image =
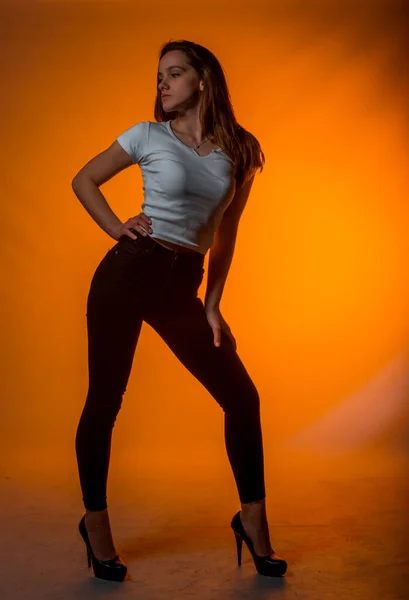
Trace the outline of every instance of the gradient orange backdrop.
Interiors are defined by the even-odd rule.
[[[152,120],[159,47],[170,39],[187,38],[209,47],[223,63],[238,121],[258,137],[266,156],[265,171],[258,175],[240,225],[235,254],[222,302],[222,312],[237,339],[238,352],[260,391],[267,470],[275,471],[279,455],[281,468],[312,452],[335,461],[340,457],[404,455],[409,383],[408,338],[409,286],[407,274],[409,251],[408,157],[406,119],[407,81],[404,76],[405,49],[399,4],[367,2],[347,11],[342,3],[236,2],[207,2],[201,11],[195,3],[91,2],[47,2],[2,5],[2,233],[2,460],[20,465],[63,465],[67,472],[75,472],[74,435],[87,391],[86,299],[92,275],[106,251],[116,243],[94,223],[71,191],[71,180],[84,163],[111,144],[118,134],[141,120]],[[113,463],[122,468],[163,468],[181,473],[185,466],[228,471],[223,439],[223,414],[216,402],[182,366],[152,329],[144,324],[133,368],[113,437]],[[124,171],[101,188],[112,208],[123,221],[139,212],[142,201],[142,177],[137,166]]]

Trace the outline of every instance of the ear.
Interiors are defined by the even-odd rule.
[[[199,85],[201,93],[202,91],[203,93],[204,88],[204,84],[203,80],[200,80]]]

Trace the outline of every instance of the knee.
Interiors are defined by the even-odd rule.
[[[257,389],[254,384],[252,384],[244,398],[243,404],[247,411],[247,413],[254,414],[259,414],[260,410],[260,397]]]
[[[95,392],[89,390],[84,408],[84,414],[88,417],[92,418],[95,422],[114,423],[119,412],[122,404],[123,395],[118,393],[114,394],[110,394],[105,391],[105,393],[101,395],[101,391]]]
[[[238,390],[226,407],[226,411],[233,413],[238,417],[245,419],[258,418],[260,411],[260,397],[257,389],[251,379],[247,385]]]

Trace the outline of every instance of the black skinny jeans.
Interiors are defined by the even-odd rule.
[[[91,282],[87,303],[88,356],[89,386],[85,404],[79,422],[75,442],[82,496],[85,508],[89,510],[104,510],[107,506],[106,492],[113,426],[120,408],[131,370],[135,350],[143,320],[152,326],[182,363],[205,387],[224,411],[224,427],[226,448],[241,502],[249,502],[265,498],[263,454],[259,396],[257,390],[227,335],[222,330],[220,347],[214,346],[213,333],[207,319],[203,303],[197,294],[204,275],[204,255],[199,253],[182,253],[166,248],[148,236],[139,235],[135,241],[125,235],[107,253],[97,267]]]

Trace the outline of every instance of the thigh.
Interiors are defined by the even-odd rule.
[[[254,403],[258,404],[258,394],[256,388],[239,356],[227,334],[222,330],[220,348],[214,345],[213,331],[208,323],[204,306],[201,298],[193,298],[177,306],[171,305],[161,312],[144,319],[151,325],[181,362],[203,385],[218,402],[224,410],[244,405],[248,401],[254,408]]]
[[[97,396],[119,396],[125,392],[131,369],[135,351],[142,325],[142,312],[130,287],[121,281],[121,270],[117,268],[117,258],[110,250],[98,266],[92,279],[87,301],[88,367],[90,391],[97,392]]]

